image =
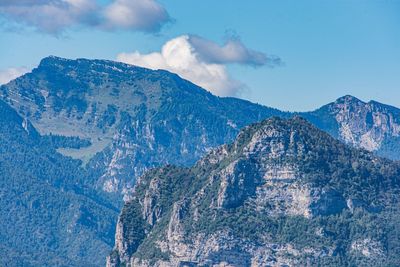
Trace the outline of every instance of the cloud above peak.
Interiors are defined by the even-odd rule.
[[[254,66],[268,66],[272,67],[281,64],[281,59],[275,56],[270,57],[263,53],[249,49],[237,38],[229,38],[224,45],[220,45],[214,42],[195,35],[183,35],[170,40],[163,45],[160,52],[155,52],[147,54],[142,54],[137,51],[130,53],[122,53],[117,56],[117,60],[126,63],[153,69],[164,69],[176,73],[182,77],[206,89],[219,96],[237,96],[245,86],[243,83],[231,77],[227,70],[226,64],[236,64]]]
[[[4,0],[0,0],[0,15],[12,22],[35,28],[40,31],[52,34],[58,34],[71,27],[93,27],[103,30],[135,30],[149,32],[157,32],[170,18],[166,10],[159,3],[154,0],[114,0],[107,4],[101,4],[99,0]]]

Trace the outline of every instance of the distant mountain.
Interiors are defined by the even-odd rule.
[[[315,111],[300,114],[321,129],[329,133],[336,138],[356,147],[375,152],[379,155],[392,159],[400,159],[400,109],[373,101],[366,103],[352,96],[347,95],[338,99],[333,103],[326,105]]]
[[[181,165],[190,165],[212,148],[232,140],[242,127],[270,116],[285,116],[283,112],[235,98],[220,98],[170,72],[161,70],[155,71],[112,61],[79,59],[71,60],[54,57],[49,57],[42,60],[38,68],[0,88],[1,97],[18,111],[21,116],[29,119],[41,134],[54,134],[66,136],[78,136],[91,141],[92,146],[79,149],[59,149],[60,153],[84,160],[85,167],[96,176],[94,181],[88,182],[107,192],[118,193],[116,197],[117,201],[121,199],[120,193],[127,194],[133,186],[136,178],[144,172],[147,168],[171,163]]]
[[[105,266],[105,257],[113,246],[114,240],[113,236],[118,212],[111,204],[105,201],[93,190],[83,186],[88,175],[80,166],[80,162],[57,154],[55,148],[59,144],[79,146],[78,139],[72,139],[57,137],[41,137],[28,120],[22,118],[4,102],[0,100],[0,250],[0,266]]]
[[[135,188],[134,198],[125,204],[117,224],[115,249],[108,258],[108,267],[123,266],[290,266],[399,266],[400,262],[400,208],[400,164],[376,156],[369,152],[352,148],[338,141],[301,118],[297,117],[289,120],[274,118],[244,128],[232,144],[222,146],[213,150],[191,168],[168,166],[150,171],[140,178]]]

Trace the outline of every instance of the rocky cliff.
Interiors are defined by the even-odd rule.
[[[355,266],[393,266],[399,263],[398,246],[400,239],[395,233],[400,227],[398,221],[400,165],[375,156],[367,151],[354,149],[343,144],[317,129],[303,119],[296,117],[289,120],[274,118],[244,128],[233,143],[213,150],[191,168],[169,166],[151,170],[140,178],[134,190],[134,198],[125,204],[118,221],[115,249],[107,259],[107,266]]]
[[[376,152],[378,155],[393,159],[400,159],[400,109],[374,101],[364,102],[352,96],[347,95],[338,99],[334,102],[322,107],[315,111],[303,114],[308,119],[323,130],[328,132],[333,136],[346,143],[358,148],[362,148],[371,151]]]

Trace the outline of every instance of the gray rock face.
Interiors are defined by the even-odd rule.
[[[313,112],[304,115],[312,120],[314,116],[318,117],[316,124],[321,126],[321,128],[346,143],[358,148],[362,148],[371,151],[376,152],[380,155],[395,159],[400,159],[399,146],[400,142],[400,110],[394,107],[386,105],[373,101],[366,103],[352,96],[345,96],[340,98],[333,103],[327,105]],[[323,127],[320,122],[321,117],[326,117],[326,123]],[[330,119],[332,125],[328,124]]]
[[[141,177],[135,188],[134,198],[126,204],[119,220],[127,228],[138,220],[125,219],[139,213],[146,229],[138,247],[136,242],[129,256],[122,247],[129,243],[124,235],[117,237],[115,249],[108,259],[109,266],[189,266],[337,266],[341,264],[370,264],[382,256],[385,263],[389,257],[384,253],[381,242],[390,231],[384,228],[381,219],[388,215],[383,211],[372,216],[365,207],[390,202],[399,203],[398,195],[400,166],[376,157],[368,152],[351,149],[313,127],[300,117],[288,121],[275,118],[248,127],[241,131],[234,143],[217,148],[190,168],[179,168],[170,166],[154,170]],[[382,231],[382,236],[377,235],[372,239],[368,239],[372,232],[365,231],[366,223]],[[365,168],[362,174],[353,173],[346,177],[342,175],[352,172],[355,166]],[[366,193],[365,189],[374,184],[377,188]],[[353,186],[361,181],[370,181],[357,188]],[[358,202],[364,203],[362,209]],[[367,244],[366,240],[375,240]]]
[[[157,205],[158,199],[160,195],[159,184],[157,180],[153,180],[149,187],[149,189],[146,193],[145,197],[143,201],[143,216],[149,225],[154,225],[160,217],[162,211],[160,207]]]
[[[393,136],[398,137],[400,134],[400,124],[398,121],[399,117],[394,117],[394,114],[390,113],[387,108],[384,108],[376,102],[365,103],[361,101],[358,101],[351,97],[347,96],[338,101],[332,106],[332,110],[336,115],[336,119],[339,125],[339,132],[340,138],[346,142],[365,149],[369,151],[376,151],[381,147],[384,140],[387,137]]]

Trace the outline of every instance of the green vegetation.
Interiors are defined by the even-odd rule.
[[[2,208],[0,212],[0,266],[96,266],[103,265],[107,254],[113,245],[114,232],[117,210],[105,200],[100,197],[94,190],[84,186],[89,176],[80,166],[80,162],[60,155],[54,149],[58,146],[79,146],[88,144],[75,138],[64,138],[52,136],[42,137],[29,124],[25,130],[22,126],[23,120],[10,108],[0,101],[0,203]]]
[[[81,139],[80,137],[74,136],[67,136],[55,135],[51,134],[41,138],[43,145],[49,145],[56,149],[61,148],[67,148],[78,149],[88,147],[92,145],[90,139]]]

